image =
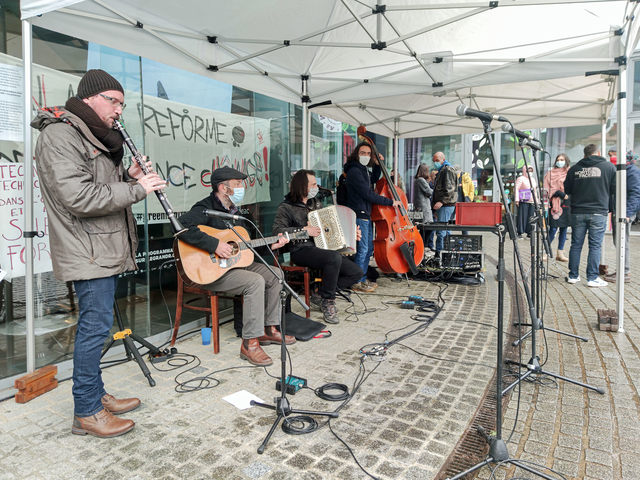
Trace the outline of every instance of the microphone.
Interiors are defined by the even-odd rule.
[[[479,120],[490,122],[494,120],[501,122],[508,122],[508,120],[504,117],[481,111],[469,108],[468,106],[462,104],[457,107],[456,111],[457,115],[461,116],[474,117],[481,119]]]
[[[519,138],[524,139],[530,140],[534,142],[541,143],[540,140],[539,140],[531,135],[524,132],[520,130],[513,128],[510,124],[506,123],[504,124],[503,124],[501,128],[504,132],[509,133],[515,133]]]
[[[332,190],[328,189],[324,187],[318,186],[319,190],[319,191],[315,198],[323,198],[332,196],[333,194]]]
[[[229,220],[242,221],[246,221],[247,219],[240,215],[234,215],[227,213],[218,211],[216,210],[206,209],[202,212],[206,215],[212,217],[216,217]]]

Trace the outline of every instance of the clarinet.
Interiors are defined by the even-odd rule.
[[[188,230],[182,225],[174,214],[172,206],[167,198],[163,189],[159,190],[156,190],[155,193],[161,205],[165,211],[170,221],[175,237],[176,237]],[[119,120],[114,120],[114,129],[118,130],[122,136],[133,157],[145,175],[149,174],[150,172],[145,163],[141,154],[137,149],[130,137]]]

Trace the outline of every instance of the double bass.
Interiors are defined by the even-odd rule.
[[[401,200],[402,206],[396,207],[373,204],[371,218],[376,228],[376,237],[373,242],[374,246],[374,256],[377,266],[385,273],[406,273],[411,271],[414,275],[418,273],[417,265],[421,263],[424,257],[424,243],[418,228],[412,222],[407,213],[408,203],[405,193],[394,184],[372,140],[365,135],[366,131],[365,127],[359,127],[358,132],[369,145],[378,162],[383,176],[376,184],[375,189],[376,193],[392,200]]]

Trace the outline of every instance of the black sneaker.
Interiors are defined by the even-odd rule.
[[[316,293],[314,293],[310,298],[310,307],[318,311],[322,311],[322,300],[320,296]]]
[[[324,316],[324,320],[328,323],[333,324],[339,324],[339,319],[337,315],[337,309],[335,304],[335,300],[331,300],[323,298],[321,299],[322,307],[322,311]]]

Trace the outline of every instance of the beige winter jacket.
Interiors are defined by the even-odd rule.
[[[135,220],[130,206],[146,198],[145,188],[126,175],[122,163],[116,168],[106,148],[92,133],[80,118],[61,108],[55,108],[47,111],[40,111],[30,125],[41,132],[36,144],[35,158],[47,215],[54,276],[61,281],[70,281],[102,278],[136,269],[135,254],[138,242]],[[63,120],[68,119],[72,126]]]

